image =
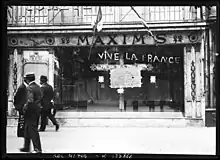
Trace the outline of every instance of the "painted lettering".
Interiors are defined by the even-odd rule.
[[[146,56],[146,54],[142,55],[142,61],[144,61]]]
[[[160,43],[165,43],[166,42],[166,38],[164,37],[167,37],[163,34],[160,34],[156,35],[157,42]]]
[[[104,53],[100,54],[99,52],[98,55],[101,59],[103,59]]]
[[[127,60],[130,60],[129,56],[128,58],[128,53],[126,53],[126,56],[125,56]]]
[[[174,63],[174,61],[171,62],[171,59],[173,59],[173,57],[169,57],[169,63]]]
[[[123,43],[125,46],[126,42],[126,34],[123,34]]]
[[[166,63],[168,58],[163,56],[162,55],[161,62],[165,61],[163,62]]]
[[[160,62],[159,58],[156,56],[154,56],[154,58],[153,62],[155,62],[157,60],[159,62]]]
[[[133,44],[136,44],[136,42],[140,42],[141,41],[141,44],[146,44],[144,43],[144,38],[143,35],[141,35],[138,37],[138,35],[134,35],[134,38],[133,38]],[[142,40],[142,41],[141,40]]]
[[[104,44],[100,36],[97,36],[96,41],[95,39],[95,44],[100,43],[103,45],[104,45]]]
[[[86,45],[89,45],[88,38],[87,36],[81,37],[82,36],[78,36],[78,44],[76,45],[84,45],[85,40],[86,41]],[[81,43],[80,44],[80,42],[81,42]]]
[[[112,54],[108,53],[106,53],[107,57],[110,59],[112,59]]]
[[[148,62],[151,62],[152,64],[152,55],[150,54],[148,54]]]
[[[119,60],[119,53],[114,53],[114,60]]]
[[[109,35],[107,36],[111,39],[110,40],[108,43],[109,46],[111,43],[115,44],[119,44],[115,41],[115,37],[118,35],[115,35],[111,36],[113,35]]]
[[[179,65],[180,61],[180,57],[175,57],[175,63],[178,63]]]
[[[138,60],[135,54],[132,54],[131,60],[133,61],[135,59],[136,62]]]

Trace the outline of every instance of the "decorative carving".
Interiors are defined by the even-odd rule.
[[[18,42],[17,38],[13,37],[10,39],[10,43],[13,45],[17,45],[18,43]]]
[[[188,37],[190,42],[194,43],[198,41],[198,35],[192,33],[192,35],[191,33]]]
[[[42,40],[40,41],[36,38],[29,38],[30,41],[33,42],[31,45],[34,46],[40,45],[44,43],[46,41]]]
[[[191,91],[192,101],[195,101],[196,97],[196,89],[195,76],[196,76],[195,73],[195,68],[196,70],[195,66],[195,62],[193,60],[191,63]]]
[[[46,39],[46,43],[50,45],[53,45],[55,41],[53,37],[47,37]]]
[[[13,94],[14,92],[14,96],[17,90],[17,64],[15,61],[13,68],[13,88],[14,91]]]

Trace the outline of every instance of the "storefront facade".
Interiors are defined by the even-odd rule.
[[[105,25],[100,33],[98,31],[94,37],[92,30],[86,26],[56,26],[51,28],[47,27],[8,27],[9,74],[8,99],[8,113],[13,115],[13,96],[22,80],[23,75],[27,72],[35,72],[37,78],[36,80],[39,84],[39,75],[47,75],[50,83],[58,93],[55,103],[60,111],[66,110],[70,113],[74,113],[75,120],[83,119],[83,117],[89,121],[88,115],[91,119],[103,119],[109,118],[115,121],[118,119],[147,119],[155,114],[157,119],[154,123],[159,119],[163,119],[163,115],[172,118],[175,112],[183,116],[181,120],[185,120],[187,125],[194,125],[205,126],[205,111],[208,99],[206,90],[207,82],[205,75],[209,74],[207,66],[214,64],[214,60],[207,64],[207,58],[208,54],[213,54],[207,48],[207,34],[210,30],[208,24],[204,22],[194,23],[173,23],[151,24],[150,27],[155,37],[150,36],[146,29],[141,25]],[[79,102],[87,102],[87,109],[79,109]],[[215,104],[214,99],[211,103]]]

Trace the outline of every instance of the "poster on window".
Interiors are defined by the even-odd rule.
[[[125,68],[124,67],[120,68],[116,68],[111,70],[110,73],[110,87],[113,88],[128,88],[141,87],[141,81],[142,77],[141,76],[141,72],[140,68],[134,66]]]

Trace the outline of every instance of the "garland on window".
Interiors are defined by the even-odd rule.
[[[130,65],[126,65],[120,66],[122,65],[117,65],[101,64],[92,64],[90,67],[92,71],[98,70],[99,71],[107,71],[118,68],[127,68],[134,67],[134,66],[138,67],[142,70],[147,70],[149,71],[153,69],[153,66],[150,64],[145,65],[147,64],[138,64]]]

